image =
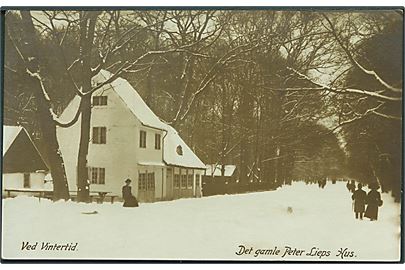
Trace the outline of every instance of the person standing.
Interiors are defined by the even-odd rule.
[[[350,181],[348,179],[346,186],[346,187],[350,192],[351,190],[350,185]]]
[[[351,180],[349,183],[349,180],[346,186],[348,190],[352,193],[354,193],[356,187],[355,184],[354,180]]]
[[[381,194],[377,191],[379,187],[378,184],[374,183],[369,185],[371,190],[367,195],[367,208],[364,216],[370,219],[370,221],[374,221],[378,219],[378,209],[381,205],[382,207],[383,202],[381,199]]]
[[[361,220],[363,219],[363,215],[365,211],[365,207],[367,200],[367,193],[363,190],[362,189],[362,184],[360,183],[358,184],[358,188],[357,190],[353,192],[352,199],[354,202],[354,206],[355,218],[358,219],[360,218]]]
[[[123,207],[139,207],[137,199],[132,194],[131,187],[130,185],[131,181],[130,179],[126,179],[125,182],[125,186],[122,187],[122,195],[124,202]]]

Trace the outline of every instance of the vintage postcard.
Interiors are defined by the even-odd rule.
[[[300,8],[181,8],[99,8],[84,8],[2,9],[2,122],[2,211],[1,260],[50,260],[225,261],[402,262],[403,135],[402,131],[404,24],[403,8]]]

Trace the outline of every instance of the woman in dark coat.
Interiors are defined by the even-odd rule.
[[[129,179],[125,180],[126,185],[122,187],[122,195],[124,202],[123,207],[139,207],[137,199],[132,195],[130,183],[132,182],[130,181],[132,180]]]
[[[352,199],[353,201],[354,199],[354,210],[356,219],[361,218],[359,219],[363,219],[363,214],[364,214],[367,196],[366,192],[362,190],[362,184],[360,183],[358,184],[358,188],[357,190],[353,192]]]
[[[369,218],[371,222],[378,219],[378,208],[382,205],[383,201],[381,199],[381,194],[377,191],[379,187],[378,186],[377,184],[373,184],[369,186],[371,190],[367,195],[367,201],[368,205],[365,213],[365,217]]]

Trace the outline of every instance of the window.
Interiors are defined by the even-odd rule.
[[[24,173],[24,178],[23,187],[26,188],[30,188],[30,174],[28,173]]]
[[[138,190],[141,191],[146,191],[147,187],[147,174],[145,173],[139,173],[138,180]]]
[[[187,175],[183,174],[181,176],[181,188],[184,189],[186,188],[187,184]]]
[[[146,131],[141,130],[140,133],[140,139],[139,144],[140,148],[146,148]]]
[[[176,149],[177,154],[179,155],[183,155],[183,153],[182,146],[178,145]]]
[[[156,150],[160,150],[161,148],[161,135],[157,133],[155,135],[155,148]]]
[[[138,180],[138,190],[141,191],[154,191],[155,189],[155,176],[154,172],[150,173],[147,172],[143,173],[139,173]]]
[[[147,190],[155,190],[155,178],[154,173],[148,173],[147,176]]]
[[[107,104],[107,96],[93,96],[93,106],[106,106]]]
[[[91,184],[105,184],[105,168],[89,167],[89,176]]]
[[[197,174],[195,176],[195,186],[198,187],[200,186],[200,176],[201,175]]]
[[[106,144],[106,127],[93,127],[93,133],[92,142],[95,144]]]
[[[180,187],[180,175],[175,173],[174,176],[174,188],[179,189]]]
[[[193,171],[191,170],[188,171],[187,180],[187,188],[190,189],[193,187]]]

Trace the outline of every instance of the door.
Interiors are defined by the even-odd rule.
[[[167,168],[166,173],[166,196],[168,200],[174,199],[173,198],[173,172],[172,168]]]
[[[30,180],[30,173],[24,173],[23,186],[23,188],[29,188],[31,187]]]
[[[155,199],[155,173],[153,172],[147,171],[144,173],[139,173],[138,181],[138,200],[142,202],[153,202]]]
[[[147,184],[146,197],[146,201],[149,202],[153,202],[155,199],[155,173],[153,172],[148,172],[147,175]]]

